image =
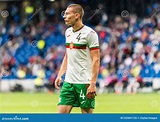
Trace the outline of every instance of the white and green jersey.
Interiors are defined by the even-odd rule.
[[[89,84],[91,80],[92,74],[92,62],[90,54],[90,50],[94,50],[99,49],[99,45],[98,36],[96,32],[94,30],[87,26],[84,26],[75,32],[74,33],[72,27],[68,28],[65,33],[66,41],[66,52],[68,57],[67,58],[67,69],[65,77],[65,81],[70,83],[79,84]]]

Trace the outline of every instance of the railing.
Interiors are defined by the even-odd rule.
[[[17,84],[22,86],[24,91],[35,91],[35,88],[34,79],[22,79],[24,80],[20,79],[2,79],[0,82],[0,91],[3,92],[8,92]],[[144,78],[143,81],[146,82],[152,82],[152,89],[160,89],[160,78]],[[134,78],[130,78],[129,81],[134,80],[135,80]],[[46,83],[46,81],[43,82]]]

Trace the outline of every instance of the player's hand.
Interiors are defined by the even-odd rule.
[[[55,81],[55,88],[59,90],[60,88],[59,89],[60,85],[62,78],[61,77],[57,77]]]
[[[87,97],[88,99],[92,99],[95,98],[96,94],[97,96],[96,91],[96,85],[94,84],[90,84],[90,85],[87,90]]]

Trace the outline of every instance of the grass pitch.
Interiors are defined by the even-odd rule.
[[[118,95],[113,93],[109,93],[109,94],[98,95],[96,98],[96,107],[94,111],[94,113],[160,113],[160,94],[156,93],[149,93],[132,95],[131,93],[130,95],[124,94]],[[53,94],[45,93],[0,93],[0,113],[56,113],[59,94],[51,93]],[[72,113],[81,113],[79,108],[73,108]]]

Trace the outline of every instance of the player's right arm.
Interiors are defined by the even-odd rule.
[[[55,81],[55,88],[58,89],[59,89],[59,88],[62,78],[61,78],[64,73],[66,72],[67,66],[67,55],[66,53],[63,59],[62,64],[57,77]]]

